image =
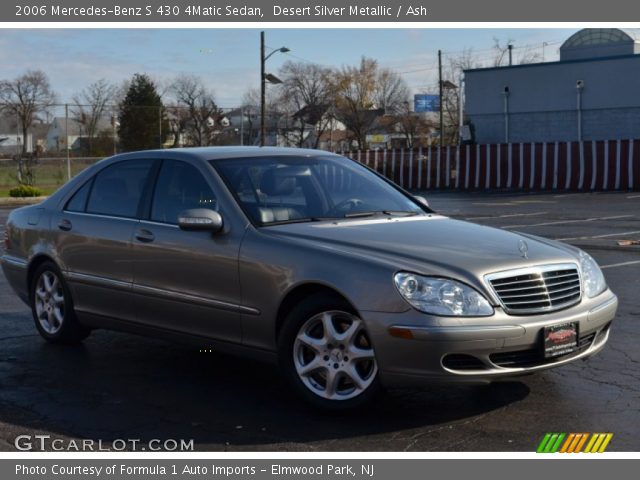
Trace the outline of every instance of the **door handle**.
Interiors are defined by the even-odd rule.
[[[58,228],[61,230],[66,231],[70,231],[72,228],[72,223],[67,219],[62,219],[59,221]]]
[[[136,231],[135,236],[135,237],[138,241],[147,243],[152,242],[155,238],[154,234],[150,231],[146,229],[141,229]]]

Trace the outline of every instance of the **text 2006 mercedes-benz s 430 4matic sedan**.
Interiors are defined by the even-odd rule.
[[[371,400],[382,387],[418,386],[440,381],[480,383],[539,371],[591,356],[605,347],[618,298],[610,291],[596,262],[586,252],[562,243],[451,219],[433,212],[423,198],[413,196],[366,167],[341,156],[313,150],[239,147],[181,149],[137,152],[108,158],[82,172],[41,204],[13,210],[8,219],[2,265],[6,277],[19,296],[31,306],[37,330],[48,342],[73,343],[84,339],[92,329],[107,328],[194,342],[199,346],[277,361],[292,388],[317,406],[346,409]]]

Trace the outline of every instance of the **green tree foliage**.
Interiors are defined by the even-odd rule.
[[[157,148],[162,148],[169,132],[169,125],[161,98],[157,91],[154,82],[145,74],[135,74],[124,99],[120,105],[119,127],[118,132],[122,151],[133,151]]]

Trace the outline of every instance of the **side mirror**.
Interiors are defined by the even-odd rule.
[[[223,229],[223,220],[221,215],[216,211],[210,209],[200,208],[195,209],[189,209],[180,213],[178,219],[178,225],[182,230],[193,231],[210,231],[216,233]]]
[[[417,202],[426,207],[429,208],[429,203],[427,199],[425,197],[416,195],[414,198]]]

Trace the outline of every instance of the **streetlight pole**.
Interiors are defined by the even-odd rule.
[[[265,54],[265,32],[261,30],[260,39],[260,51],[261,73],[261,125],[260,146],[264,146],[265,144],[266,125],[265,124],[265,98],[266,94],[265,65],[266,61]]]
[[[265,145],[266,130],[265,111],[266,84],[267,80],[273,83],[282,83],[278,78],[270,74],[267,75],[265,71],[265,66],[266,62],[275,52],[286,53],[290,51],[290,49],[284,46],[272,51],[267,55],[265,55],[265,32],[261,30],[260,37],[260,59],[261,81],[261,108],[260,147]]]
[[[443,90],[442,67],[442,54],[441,50],[438,50],[438,58],[439,96],[439,129],[440,127],[439,143],[440,147],[443,147],[444,138],[443,129],[444,131],[443,108]]]

